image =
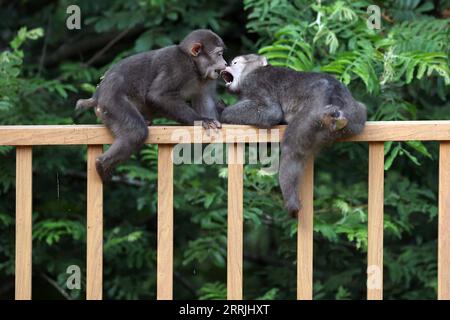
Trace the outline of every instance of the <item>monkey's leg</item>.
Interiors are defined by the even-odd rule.
[[[341,109],[342,116],[347,120],[347,124],[340,132],[342,137],[358,134],[364,129],[365,124],[367,116],[366,106],[352,99],[348,99],[347,104]]]
[[[232,124],[253,125],[262,128],[269,128],[275,125],[280,124],[283,120],[283,113],[281,107],[275,104],[268,105],[258,101],[250,100],[242,100],[234,105],[225,108],[221,115],[221,122]]]
[[[281,154],[279,176],[279,180],[285,206],[291,216],[296,216],[301,207],[301,203],[299,197],[299,182],[302,181],[304,169],[307,159],[315,152],[317,141],[317,123],[315,118],[312,114],[305,116],[298,112],[287,126],[281,146]]]
[[[303,174],[305,159],[297,154],[287,145],[282,146],[279,174],[279,181],[284,201],[285,206],[290,216],[295,217],[301,208],[301,204],[299,198],[299,182]]]
[[[320,123],[331,131],[338,131],[346,127],[348,123],[348,121],[345,117],[343,113],[339,108],[338,106],[332,105],[328,105],[324,107],[325,111],[321,116]]]
[[[109,108],[105,108],[100,105],[98,106],[102,121],[110,130],[113,134],[115,138],[114,142],[106,152],[96,159],[96,168],[103,181],[108,181],[111,177],[113,171],[116,166],[127,159],[141,148],[145,141],[148,135],[148,127],[142,115],[138,112],[136,107],[124,96],[107,100]]]

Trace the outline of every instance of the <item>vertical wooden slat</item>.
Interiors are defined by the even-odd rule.
[[[157,257],[157,300],[169,300],[173,299],[173,162],[172,155],[173,145],[158,145],[158,202]]]
[[[302,181],[300,183],[300,197],[302,205],[302,208],[299,213],[298,218],[297,249],[297,300],[312,300],[313,296],[313,206],[314,166],[314,160],[312,156],[306,164]]]
[[[384,196],[384,142],[373,142],[369,144],[369,166],[368,189],[368,263],[367,272],[368,276],[367,281],[367,300],[383,300],[383,218]]]
[[[243,209],[243,161],[244,143],[228,144],[228,224],[227,247],[227,300],[241,300],[243,296]]]
[[[438,300],[450,300],[450,142],[440,142],[439,175],[439,215],[438,238]]]
[[[103,145],[88,145],[87,164],[87,260],[86,283],[86,300],[102,300],[103,269],[103,185],[101,179],[96,170],[95,162],[97,157],[103,153]]]
[[[16,149],[16,235],[15,285],[15,296],[16,300],[30,300],[32,289],[32,146],[23,146]]]

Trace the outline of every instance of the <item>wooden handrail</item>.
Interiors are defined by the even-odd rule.
[[[95,169],[95,158],[102,153],[103,144],[111,144],[114,139],[105,127],[98,125],[68,125],[64,126],[0,126],[0,145],[16,146],[16,299],[31,299],[32,211],[32,145],[88,145],[87,186],[87,263],[86,299],[102,299],[103,280],[103,185]],[[369,142],[368,257],[367,298],[377,300],[383,298],[383,233],[384,141],[440,141],[439,170],[438,284],[438,299],[450,299],[450,121],[436,121],[369,122],[361,134],[342,141]],[[221,130],[208,136],[201,127],[185,126],[149,126],[150,133],[147,143],[158,144],[158,226],[157,299],[173,299],[173,165],[172,150],[176,143],[227,143],[229,156],[243,158],[244,143],[280,142],[286,126],[277,126],[268,131],[249,126],[225,125]],[[228,164],[228,256],[227,263],[228,299],[243,299],[243,162],[235,161]],[[300,191],[304,206],[300,212],[297,242],[297,298],[310,300],[313,296],[313,195],[314,159],[310,159],[305,169],[305,175],[300,187]]]
[[[229,159],[228,170],[228,218],[227,223],[228,227],[227,234],[227,298],[230,300],[241,300],[243,297],[243,224],[243,196],[244,158],[244,146],[242,143],[228,144],[228,155]]]
[[[103,153],[103,145],[90,145],[87,151],[87,235],[86,278],[86,298],[89,300],[102,300],[103,268],[103,185],[101,180],[96,171],[95,162],[96,158]]]
[[[384,142],[369,142],[369,162],[368,185],[368,253],[367,251],[368,264],[367,271],[368,275],[367,288],[367,296],[368,300],[382,300],[383,294],[383,252],[384,200]]]
[[[29,145],[92,145],[109,144],[113,142],[113,137],[103,125],[57,125],[53,126],[39,125],[31,125],[29,126],[0,126],[0,145],[22,146]],[[217,142],[231,143],[238,142],[279,142],[284,132],[285,126],[277,126],[270,130],[258,129],[252,126],[225,125],[217,134],[212,131],[209,137],[201,127],[185,126],[149,126],[150,133],[146,143],[155,144],[195,143],[200,142],[206,143]],[[410,121],[368,122],[364,131],[360,134],[343,141],[369,141],[373,142],[380,141],[410,141],[414,140],[427,141],[450,141],[450,120],[442,121]],[[187,140],[181,141],[181,136],[186,136]],[[197,138],[201,136],[202,142]]]
[[[444,142],[440,144],[439,165],[439,205],[438,210],[439,214],[438,229],[438,299],[446,300],[450,300],[450,142]]]
[[[158,207],[157,248],[157,300],[171,300],[173,288],[173,229],[174,225],[173,218],[173,173],[172,150],[172,146],[168,145],[162,145],[158,147],[158,182],[157,195],[158,199],[157,203]]]
[[[32,275],[31,269],[32,263],[32,147],[24,146],[26,147],[18,147],[16,151],[16,240],[15,267],[16,272],[15,285],[16,289],[15,296],[16,300],[27,300],[31,299],[32,285],[31,287]]]

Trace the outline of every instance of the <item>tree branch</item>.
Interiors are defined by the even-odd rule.
[[[124,30],[115,37],[104,47],[93,56],[86,64],[88,66],[92,65],[94,62],[106,52],[116,43],[128,34],[131,30],[132,29],[128,29]]]
[[[143,32],[146,28],[139,26],[128,30],[124,30],[127,32],[123,35],[124,31],[123,31],[118,34],[117,32],[111,32],[99,34],[95,34],[84,38],[76,42],[77,43],[72,42],[64,44],[54,51],[54,53],[48,56],[45,60],[44,64],[46,67],[51,66],[58,64],[63,60],[67,59],[76,55],[79,55],[85,52],[99,48],[103,48],[112,42],[115,43],[119,40],[125,37],[130,37],[135,36]],[[119,37],[122,36],[119,39],[114,42],[113,41]]]
[[[61,288],[57,282],[49,277],[44,273],[42,273],[39,275],[43,278],[59,292],[65,299],[69,300],[73,300],[71,296],[62,288]]]
[[[44,66],[44,63],[47,52],[47,49],[49,36],[51,32],[52,13],[51,11],[47,20],[47,27],[45,31],[45,36],[42,51],[41,56],[39,61],[38,74],[39,77],[41,73]]]

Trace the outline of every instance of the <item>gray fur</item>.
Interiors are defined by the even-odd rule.
[[[332,143],[337,139],[360,133],[363,129],[366,121],[366,109],[364,105],[356,101],[346,87],[332,76],[324,73],[302,72],[297,72],[287,68],[275,67],[268,64],[264,57],[252,54],[245,56],[236,57],[228,67],[222,73],[222,77],[226,80],[230,80],[231,74],[234,81],[227,81],[227,87],[239,94],[239,102],[232,106],[225,108],[221,115],[221,123],[246,124],[253,125],[264,128],[279,124],[287,123],[287,127],[281,146],[281,157],[279,175],[279,179],[285,205],[291,215],[296,215],[301,207],[299,196],[299,181],[302,177],[306,160],[323,146]]]
[[[195,121],[202,121],[204,128],[219,128],[216,92],[216,81],[220,71],[226,67],[226,61],[222,58],[222,53],[225,46],[221,38],[211,31],[202,29],[193,31],[179,44],[130,56],[111,67],[106,73],[92,98],[79,100],[76,109],[94,107],[96,114],[114,135],[115,140],[111,147],[96,160],[97,170],[103,181],[109,180],[113,169],[120,163],[127,159],[142,147],[148,135],[147,120],[150,124],[156,116],[165,116],[183,124],[193,125]]]

